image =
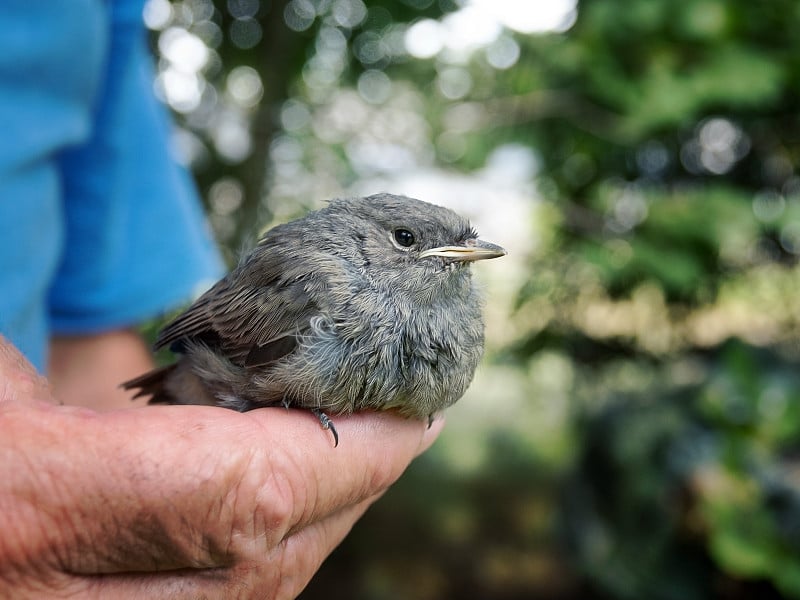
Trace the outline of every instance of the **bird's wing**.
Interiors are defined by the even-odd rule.
[[[257,366],[267,364],[292,352],[296,346],[298,337],[307,329],[312,318],[321,312],[308,291],[312,280],[319,275],[297,266],[297,261],[278,252],[241,265],[204,294],[191,306],[161,331],[156,342],[156,348],[168,346],[178,352],[186,340],[200,341],[220,351],[235,363],[245,366]]]

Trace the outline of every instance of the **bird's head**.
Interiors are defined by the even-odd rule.
[[[371,279],[418,296],[438,295],[443,286],[467,285],[469,281],[469,265],[476,261],[504,256],[507,252],[499,246],[480,239],[467,220],[449,209],[406,197],[387,194],[378,194],[369,197],[334,201],[324,210],[348,237],[346,257]]]

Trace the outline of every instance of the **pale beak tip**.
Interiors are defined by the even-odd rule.
[[[486,259],[498,258],[507,255],[508,253],[506,249],[498,245],[478,239],[475,242],[474,248],[479,255],[479,258]]]

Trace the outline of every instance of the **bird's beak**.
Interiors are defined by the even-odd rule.
[[[429,249],[422,252],[418,258],[422,258],[434,256],[448,258],[455,261],[469,262],[495,258],[503,256],[507,254],[505,249],[497,245],[478,239],[470,239],[462,246],[445,246]]]

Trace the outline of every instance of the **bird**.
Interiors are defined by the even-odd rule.
[[[366,410],[393,410],[406,417],[431,420],[434,415],[457,401],[467,390],[484,350],[483,296],[471,275],[471,262],[505,256],[503,247],[480,239],[468,220],[449,209],[405,196],[383,193],[364,197],[333,199],[323,208],[268,230],[253,249],[227,274],[159,332],[153,349],[168,348],[180,356],[176,362],[122,383],[123,388],[136,391],[135,397],[150,395],[150,404],[209,404],[243,412],[268,405],[310,409],[339,444],[339,437],[331,417]]]

